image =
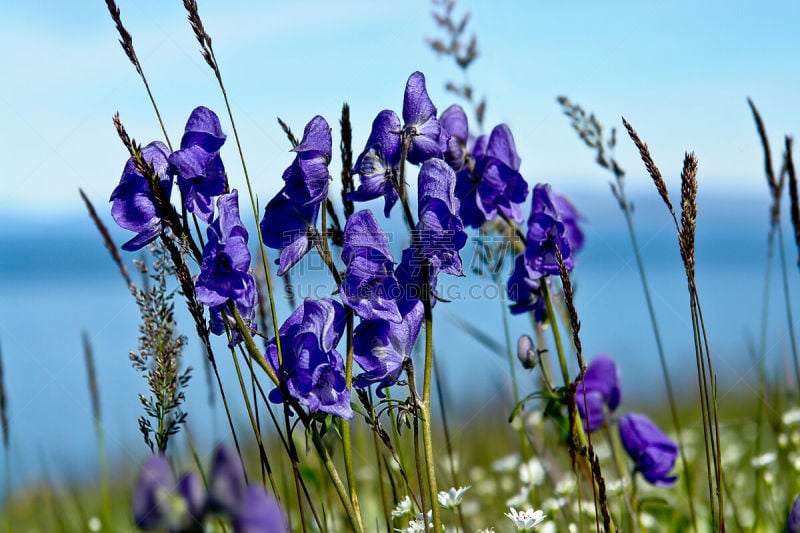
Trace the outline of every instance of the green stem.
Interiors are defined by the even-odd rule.
[[[317,430],[311,425],[307,416],[299,407],[294,409],[305,426],[311,430],[312,438],[315,447],[322,460],[329,477],[335,488],[354,531],[363,533],[360,519],[356,514],[350,500],[347,490],[341,480],[330,456]],[[247,327],[233,302],[229,304],[229,309],[244,340],[246,350],[251,359],[262,368],[276,386],[280,386],[280,381],[274,370],[259,351]]]
[[[425,319],[425,358],[423,374],[422,421],[423,444],[426,462],[428,490],[430,495],[433,518],[434,533],[438,533],[442,531],[440,511],[437,501],[438,490],[436,480],[434,456],[433,452],[431,418],[431,376],[433,360],[433,328],[432,307],[427,280],[425,286],[426,294],[423,299]]]
[[[342,431],[343,451],[345,466],[345,473],[349,489],[350,499],[361,529],[363,530],[363,526],[359,502],[358,500],[357,489],[353,464],[352,439],[350,422],[342,419]],[[347,312],[347,350],[345,366],[345,384],[347,390],[352,390],[352,371],[354,350],[353,345],[353,312],[348,307]]]
[[[540,285],[541,285],[546,305],[547,312],[560,365],[564,385],[567,389],[571,385],[563,344],[557,322],[557,318],[549,288],[547,285],[546,279],[542,278]],[[588,441],[578,414],[576,409],[575,409],[569,422],[570,428],[574,428],[575,433],[582,449],[589,451]],[[597,496],[599,489],[597,481],[595,478],[594,471],[588,459],[580,455],[586,462],[586,467],[590,474],[592,484],[593,494],[595,498],[595,510],[597,514]],[[612,531],[614,531],[614,525],[612,519],[611,524]]]

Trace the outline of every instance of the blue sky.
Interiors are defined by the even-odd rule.
[[[800,122],[798,57],[800,4],[793,2],[550,2],[515,1],[491,3],[463,0],[459,8],[473,11],[471,27],[478,35],[481,55],[469,75],[478,92],[489,97],[487,124],[509,123],[523,158],[522,170],[529,182],[548,181],[564,191],[592,189],[605,192],[607,179],[575,137],[554,100],[561,93],[591,109],[606,126],[619,125],[620,114],[626,116],[645,138],[668,179],[677,180],[684,150],[695,150],[700,158],[700,188],[711,191],[765,193],[760,148],[745,99],[750,95],[759,105],[777,150],[784,133],[796,133]],[[263,203],[278,190],[281,171],[291,162],[286,141],[274,118],[281,115],[298,133],[312,116],[320,113],[335,125],[343,101],[352,104],[356,150],[362,148],[373,116],[383,108],[401,109],[404,81],[413,70],[425,71],[432,97],[440,110],[457,100],[442,89],[447,79],[461,80],[452,62],[435,57],[422,40],[435,32],[428,1],[385,2],[321,1],[297,2],[200,2],[201,14],[212,37],[233,104],[255,188]],[[140,81],[116,41],[117,37],[103,1],[41,1],[0,6],[0,44],[7,52],[0,66],[0,102],[4,123],[0,133],[4,171],[0,183],[0,211],[6,215],[56,218],[81,212],[76,189],[83,186],[96,203],[103,204],[119,178],[126,156],[110,122],[117,110],[132,135],[144,144],[161,136]],[[200,56],[180,2],[120,1],[121,11],[174,141],[178,139],[191,108],[202,104],[222,112],[222,102],[211,73]],[[649,190],[631,143],[620,137],[618,159],[629,172],[631,188]],[[244,187],[232,142],[222,149],[234,186]]]

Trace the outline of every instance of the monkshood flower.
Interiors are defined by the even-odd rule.
[[[354,359],[365,372],[355,377],[354,385],[359,388],[364,388],[374,383],[379,383],[376,392],[381,399],[385,396],[383,389],[395,385],[402,371],[405,361],[410,357],[424,318],[424,307],[419,299],[401,300],[402,321],[398,323],[377,319],[363,321],[355,328],[353,342]]]
[[[520,314],[533,311],[535,320],[540,323],[544,322],[547,313],[546,304],[541,286],[542,278],[537,272],[532,271],[525,260],[524,254],[519,254],[515,260],[515,268],[507,282],[507,295],[513,303],[509,306],[512,314]]]
[[[315,230],[320,207],[319,203],[304,204],[298,203],[289,197],[284,188],[266,205],[263,219],[260,224],[264,244],[268,247],[280,251],[280,256],[276,262],[279,266],[278,275],[282,275],[298,262],[313,247],[314,242],[311,237]]]
[[[275,498],[267,492],[263,486],[257,485],[250,485],[245,492],[239,512],[232,519],[234,533],[290,533],[288,521],[285,513]]]
[[[109,200],[113,203],[111,211],[112,218],[120,227],[137,233],[132,239],[122,245],[122,250],[135,251],[140,249],[156,239],[163,231],[163,215],[158,207],[148,180],[137,169],[133,158],[129,158],[125,165],[121,179],[117,187],[113,191]],[[152,165],[166,199],[170,197],[172,185],[168,162],[169,150],[163,143],[157,141],[149,144],[140,150],[142,157],[147,164]]]
[[[520,362],[524,368],[530,370],[536,367],[538,363],[537,351],[534,346],[533,341],[529,335],[522,335],[518,338],[517,349],[517,355]]]
[[[669,475],[673,468],[678,454],[678,446],[656,426],[654,422],[644,415],[635,413],[626,413],[619,417],[619,432],[623,446],[635,464],[635,470],[641,473],[649,483],[658,486],[672,486],[678,477]]]
[[[586,371],[584,379],[578,382],[575,394],[575,400],[581,417],[584,421],[584,426],[591,432],[603,426],[606,418],[606,411],[612,412],[619,406],[621,395],[618,368],[612,359],[606,355],[597,355],[590,363]]]
[[[384,215],[389,218],[392,208],[398,199],[398,195],[393,182],[397,173],[401,155],[401,141],[399,133],[401,129],[400,119],[394,111],[382,110],[373,121],[372,129],[364,150],[358,157],[352,172],[360,176],[360,185],[356,190],[348,194],[348,198],[354,201],[365,201],[381,197],[385,197]]]
[[[148,531],[167,529],[172,530],[177,530],[187,525],[191,519],[191,509],[195,494],[193,491],[189,493],[190,498],[188,503],[179,489],[179,485],[171,465],[166,457],[160,454],[150,456],[143,465],[139,473],[133,492],[132,507],[134,522],[140,529]]]
[[[461,106],[454,104],[449,107],[440,115],[439,120],[441,127],[450,135],[444,155],[444,160],[457,172],[461,170],[464,166],[466,161],[467,147],[469,137],[468,122],[466,114]]]
[[[549,184],[538,184],[533,190],[531,212],[528,222],[527,240],[525,255],[525,260],[529,270],[539,275],[559,275],[559,268],[555,252],[557,246],[561,254],[564,264],[568,271],[574,267],[574,261],[571,244],[567,236],[566,226]]]
[[[224,335],[226,331],[226,324],[230,324],[231,341],[228,346],[233,347],[242,341],[242,336],[239,330],[234,326],[235,320],[229,311],[226,304],[215,306],[210,308],[210,332],[216,335]],[[256,328],[255,314],[258,300],[258,295],[255,281],[252,277],[247,281],[244,292],[235,302],[240,315],[244,322],[250,329],[251,335],[255,334]]]
[[[465,168],[459,174],[457,189],[458,196],[463,201],[462,214],[465,223],[473,227],[479,227],[487,220],[492,220],[499,212],[509,219],[519,223],[523,221],[521,206],[528,197],[528,185],[519,172],[521,160],[517,153],[513,136],[508,126],[502,124],[495,127],[488,139],[479,138],[473,150],[474,165],[472,170]]]
[[[283,172],[283,179],[286,183],[284,191],[295,203],[303,205],[318,204],[327,197],[330,176],[328,170],[328,165],[332,156],[332,140],[330,127],[324,118],[317,114],[305,127],[303,137],[299,144],[291,150],[297,153],[294,162]]]
[[[177,176],[177,182],[182,194],[186,210],[195,214],[205,222],[210,222],[213,216],[214,210],[212,198],[224,193],[226,188],[226,178],[224,166],[218,152],[227,137],[222,133],[219,119],[213,111],[201,106],[194,109],[187,122],[180,149],[170,155],[169,160],[172,170]]]
[[[787,533],[800,533],[800,495],[794,501],[790,512],[788,516],[787,521],[786,529]]]
[[[431,159],[424,163],[419,173],[418,180],[419,201],[418,208],[419,220],[415,235],[420,254],[428,261],[433,270],[432,280],[439,271],[454,275],[462,275],[462,264],[459,252],[465,244],[467,239],[459,213],[460,204],[455,194],[455,172],[441,159]]]
[[[553,192],[552,195],[556,208],[559,212],[565,227],[565,236],[570,245],[570,249],[573,256],[583,248],[584,240],[584,235],[577,223],[583,218],[571,202],[563,195]]]
[[[341,287],[340,294],[343,302],[354,310],[359,317],[366,320],[373,319],[382,319],[400,323],[401,318],[396,299],[400,296],[398,283],[394,275],[394,263],[387,238],[370,211],[363,210],[355,213],[348,218],[344,231],[344,244],[341,257],[347,268]]]
[[[408,78],[404,95],[403,112],[404,130],[409,137],[407,160],[413,164],[420,164],[431,158],[442,158],[447,146],[449,135],[441,126],[436,116],[437,110],[427,92],[424,75],[420,72],[415,72]]]
[[[251,256],[247,245],[248,233],[240,219],[238,203],[238,192],[234,189],[231,193],[220,196],[217,202],[218,216],[207,230],[208,241],[204,247],[200,273],[195,284],[198,301],[212,307],[224,304],[230,299],[247,307],[251,298],[254,287],[253,278],[249,271]]]
[[[345,311],[341,304],[331,299],[312,300],[307,298],[290,316],[279,330],[282,353],[282,364],[279,364],[276,342],[274,336],[267,345],[266,358],[285,383],[289,394],[312,412],[321,411],[349,420],[353,415],[350,403],[350,391],[345,387],[344,364],[342,357],[335,349],[342,335],[345,324]],[[268,396],[273,403],[281,403],[284,399],[280,389],[276,388]]]
[[[210,475],[208,507],[211,511],[228,513],[234,515],[241,509],[246,490],[246,481],[240,458],[234,450],[226,446],[218,446],[215,452]]]

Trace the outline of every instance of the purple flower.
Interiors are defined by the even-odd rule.
[[[345,387],[344,364],[342,357],[335,349],[342,335],[345,323],[345,311],[341,304],[331,299],[312,300],[306,299],[290,316],[279,330],[282,352],[282,364],[279,364],[275,337],[268,342],[266,358],[285,383],[288,392],[311,412],[322,411],[348,420],[352,418],[349,390]],[[270,401],[280,403],[284,399],[280,389],[275,388],[270,394]]]
[[[287,196],[297,203],[303,205],[318,204],[328,196],[328,186],[330,177],[328,167],[332,154],[332,141],[330,127],[324,118],[318,115],[313,118],[306,126],[302,140],[293,150],[296,156],[291,166],[284,171],[283,178],[286,184],[284,189]]]
[[[452,275],[462,275],[462,265],[459,252],[465,245],[467,238],[459,213],[459,201],[455,195],[455,172],[442,160],[434,159],[426,161],[419,172],[418,183],[419,196],[417,234],[421,255],[427,259],[434,271],[434,275],[440,270]]]
[[[565,267],[570,271],[574,266],[574,260],[570,241],[567,237],[567,229],[549,184],[538,184],[533,190],[531,212],[528,222],[527,242],[525,254],[526,263],[529,269],[539,275],[559,275],[559,268],[555,252],[556,246],[560,250]]]
[[[399,288],[394,273],[394,261],[389,248],[388,240],[370,211],[362,210],[351,215],[347,221],[344,231],[344,246],[342,252],[342,259],[347,268],[340,292],[342,301],[356,312],[363,319],[381,319],[398,322],[402,319],[395,300],[399,295]]]
[[[188,510],[192,518],[197,521],[201,520],[205,510],[206,500],[206,492],[202,481],[198,475],[190,472],[183,475],[178,482],[178,491],[185,502]]]
[[[800,495],[794,501],[791,510],[787,519],[787,523],[786,528],[787,533],[800,533]]]
[[[466,114],[461,106],[454,104],[449,107],[440,115],[439,120],[441,127],[450,135],[444,155],[445,161],[457,172],[465,166],[466,150],[469,137],[468,122]]]
[[[187,122],[180,149],[169,156],[169,162],[173,171],[177,176],[177,182],[182,194],[185,208],[207,222],[211,220],[214,212],[213,197],[224,193],[226,188],[226,178],[224,166],[219,155],[219,150],[225,140],[218,117],[214,112],[204,107],[197,107],[192,113]]]
[[[541,288],[541,276],[530,270],[525,261],[524,254],[519,254],[515,260],[515,267],[507,283],[507,294],[512,303],[510,307],[511,314],[520,314],[533,311],[535,320],[540,323],[544,322],[547,311],[543,292]]]
[[[226,446],[217,446],[211,470],[209,485],[209,506],[211,510],[235,514],[241,507],[246,488],[246,481],[240,458],[234,450]]]
[[[601,427],[605,423],[606,408],[610,414],[619,406],[621,394],[618,368],[612,359],[606,355],[598,355],[592,360],[587,369],[583,381],[578,382],[576,390],[575,398],[578,409],[587,429],[591,432]]]
[[[200,274],[195,284],[198,301],[209,306],[218,306],[226,303],[228,299],[247,304],[252,297],[250,293],[253,289],[253,279],[249,271],[251,257],[247,244],[248,234],[239,216],[238,199],[238,192],[234,189],[231,193],[220,196],[217,202],[219,214],[217,218],[207,229],[208,241],[204,248]]]
[[[362,321],[355,329],[353,343],[355,361],[366,371],[355,377],[354,383],[356,387],[363,388],[373,383],[378,383],[377,393],[379,397],[384,397],[383,389],[396,383],[403,368],[403,364],[410,356],[420,330],[425,310],[421,301],[417,300],[403,315],[401,322],[397,323],[379,319]]]
[[[626,413],[619,418],[619,432],[623,446],[635,464],[635,470],[641,472],[647,481],[656,486],[672,486],[678,477],[669,475],[673,468],[678,454],[678,446],[666,435],[645,415],[634,413]]]
[[[199,146],[208,152],[218,152],[226,140],[226,136],[222,131],[219,119],[215,113],[206,107],[200,106],[192,111],[186,125],[184,134],[181,141],[181,148],[187,148],[191,146]]]
[[[246,489],[240,511],[235,514],[232,521],[234,533],[289,533],[290,529],[285,513],[275,498],[268,493],[264,487],[257,485],[251,485]]]
[[[122,245],[122,249],[128,251],[137,251],[157,238],[163,230],[163,214],[158,207],[148,180],[137,170],[133,158],[128,158],[119,184],[113,191],[109,200],[113,202],[111,216],[120,227],[138,233],[132,239]],[[163,143],[156,141],[145,146],[141,151],[144,161],[153,167],[166,199],[170,197],[172,186],[172,179],[168,172],[169,168],[168,160],[169,150]]]
[[[190,519],[186,506],[178,490],[178,484],[172,466],[166,457],[162,455],[151,455],[144,463],[139,473],[133,493],[132,508],[134,521],[139,528],[148,531],[164,529],[178,529]]]
[[[401,156],[401,142],[400,138],[401,122],[395,112],[388,110],[382,110],[373,122],[372,129],[364,150],[359,156],[353,169],[353,173],[360,175],[360,186],[355,190],[347,195],[352,201],[365,201],[384,196],[385,200],[384,214],[389,217],[391,210],[398,198],[393,182]]]
[[[312,248],[314,243],[311,237],[314,234],[320,207],[320,203],[303,204],[295,202],[289,197],[284,187],[266,206],[264,216],[261,222],[262,237],[265,245],[270,248],[280,250],[280,257],[276,262],[279,266],[278,275],[282,275],[298,262]]]
[[[230,314],[226,304],[210,307],[210,332],[216,335],[224,335],[226,331],[226,324],[230,324],[231,340],[228,347],[233,347],[242,341],[242,337],[241,333],[235,326],[235,318]],[[258,297],[257,289],[252,274],[246,281],[245,289],[235,302],[240,315],[244,322],[250,329],[252,335],[256,332],[255,314]]]
[[[458,194],[464,203],[462,214],[466,223],[473,227],[480,227],[484,221],[493,219],[499,213],[516,222],[522,222],[523,218],[521,207],[528,195],[528,185],[519,172],[521,160],[517,153],[513,136],[508,126],[502,124],[495,127],[488,138],[479,138],[473,150],[474,166],[472,170],[465,168],[459,174]]]
[[[404,129],[409,138],[409,144],[407,158],[412,164],[420,164],[431,158],[441,158],[447,147],[449,135],[441,126],[436,116],[437,111],[426,90],[424,75],[420,72],[414,72],[408,79],[405,90],[403,108]]]
[[[573,255],[582,249],[584,242],[584,235],[577,223],[584,219],[571,202],[563,195],[553,192],[552,194],[556,208],[560,212],[565,228],[565,236],[570,244],[570,250]]]

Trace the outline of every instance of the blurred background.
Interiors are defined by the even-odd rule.
[[[455,13],[472,12],[468,33],[477,33],[480,56],[470,69],[469,83],[487,100],[486,126],[505,122],[512,128],[528,184],[546,181],[570,197],[585,218],[586,245],[574,274],[585,354],[609,353],[620,363],[626,404],[660,404],[666,396],[647,376],[660,383],[657,354],[623,217],[608,187],[610,175],[594,163],[594,154],[582,145],[555,100],[562,93],[594,113],[605,128],[620,127],[623,114],[647,141],[673,193],[677,194],[683,153],[693,149],[700,159],[697,279],[720,381],[720,397],[751,395],[755,378],[766,259],[769,199],[760,145],[745,98],[757,103],[772,140],[774,162],[779,169],[784,134],[795,133],[800,122],[797,24],[800,8],[796,2],[674,2],[659,4],[630,1],[596,4],[511,1],[498,4],[461,0]],[[9,404],[14,482],[20,487],[48,473],[73,479],[94,477],[94,436],[80,335],[85,330],[94,346],[111,464],[138,461],[145,451],[136,423],[144,382],[130,366],[127,353],[137,347],[138,311],[79,199],[81,186],[111,226],[108,198],[128,157],[110,121],[117,110],[131,135],[144,144],[162,136],[140,80],[124,54],[104,3],[43,1],[0,4],[0,87],[3,126],[0,131],[0,334]],[[439,58],[424,41],[440,35],[429,2],[317,2],[200,2],[200,12],[213,42],[235,114],[254,187],[262,206],[279,190],[281,172],[293,159],[276,119],[279,115],[299,135],[309,118],[320,113],[334,126],[334,145],[342,102],[350,103],[356,154],[364,146],[373,117],[384,108],[401,111],[405,80],[415,69],[425,72],[430,95],[440,111],[461,99],[445,90],[447,81],[463,82],[462,73],[449,58]],[[224,106],[213,75],[201,57],[180,2],[151,1],[120,2],[122,13],[172,140],[178,140],[191,109],[201,104],[223,113]],[[629,139],[619,134],[616,158],[627,173],[628,192],[674,380],[691,394],[695,375],[687,294],[673,227]],[[437,348],[453,401],[475,409],[509,393],[506,357],[463,334],[464,319],[502,343],[501,300],[493,285],[471,276],[444,281],[454,302],[437,307]],[[182,301],[176,298],[178,327],[190,338],[184,360],[196,369],[188,393],[189,428],[206,444],[227,437],[223,416],[208,406],[202,356]],[[767,370],[777,376],[789,365],[786,321],[777,268],[773,273]],[[233,187],[245,188],[229,125],[222,119],[230,141],[221,149]],[[320,273],[307,268],[294,276],[301,286],[332,287]],[[797,251],[785,229],[791,289],[798,290]],[[526,316],[511,320],[512,339],[531,328]],[[229,361],[221,362],[222,376],[233,377]],[[472,263],[473,243],[463,251],[466,265]],[[386,231],[404,232],[403,225],[391,222]],[[130,236],[111,228],[118,244]],[[280,301],[281,322],[291,309]],[[335,156],[330,173],[338,177],[339,164]],[[254,228],[251,214],[243,208],[243,218]],[[456,430],[468,428],[468,415]]]

